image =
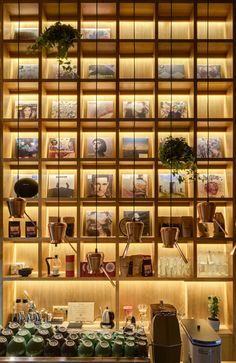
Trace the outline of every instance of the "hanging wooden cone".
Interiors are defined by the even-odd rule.
[[[126,229],[128,241],[128,243],[138,243],[142,242],[142,238],[144,226],[144,224],[142,221],[132,220],[133,221],[128,221],[126,224]]]
[[[50,243],[53,244],[58,245],[56,244],[64,243],[65,241],[65,236],[66,232],[67,224],[62,222],[52,222],[48,224],[49,233],[50,237]]]
[[[161,237],[164,247],[169,248],[173,248],[175,244],[179,237],[180,231],[178,227],[162,227],[160,231],[161,233]]]
[[[215,214],[216,206],[214,202],[201,202],[203,203],[199,203],[197,207],[199,215],[200,220],[204,223],[208,223],[213,222],[213,219]]]
[[[9,198],[7,201],[7,203],[10,215],[10,218],[24,218],[25,211],[26,205],[27,203],[25,199],[20,197],[15,197],[17,198]]]

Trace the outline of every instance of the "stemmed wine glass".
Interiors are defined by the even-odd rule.
[[[141,327],[144,328],[144,320],[145,320],[148,307],[147,304],[138,304],[138,310],[140,315]]]

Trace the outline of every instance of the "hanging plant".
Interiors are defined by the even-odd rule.
[[[56,54],[59,64],[65,72],[71,73],[73,69],[72,70],[71,62],[68,58],[68,52],[71,47],[74,47],[74,43],[82,37],[79,31],[68,24],[63,24],[59,21],[44,30],[39,36],[36,40],[34,44],[31,45],[28,49],[29,51],[34,52],[41,50],[45,50],[50,53],[54,47],[57,51]]]
[[[178,177],[179,184],[185,180],[185,176],[180,172],[185,170],[185,174],[188,175],[190,180],[194,180],[196,176],[197,172],[197,167],[194,154],[192,149],[187,143],[183,137],[177,138],[173,138],[172,136],[168,136],[160,146],[159,153],[159,158],[164,166],[172,170],[172,175]]]

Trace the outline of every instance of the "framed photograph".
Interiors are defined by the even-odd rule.
[[[171,102],[167,101],[161,101],[160,104],[160,108],[161,118],[170,119],[176,119],[187,118],[187,103],[184,101],[173,101],[171,106]]]
[[[18,175],[14,174],[12,180],[12,184],[11,195],[17,196],[16,195],[16,194],[14,190],[14,186],[17,181],[21,179],[28,178],[35,180],[38,184],[38,174],[20,174],[18,179]],[[37,198],[38,196],[38,194],[33,197],[33,198]]]
[[[208,174],[199,174],[198,187],[198,197],[201,198],[205,198],[208,196],[212,198],[224,198],[225,196],[225,178],[224,174],[212,174],[206,175]]]
[[[66,175],[61,174],[59,175],[49,174],[48,177],[48,184],[47,197],[58,197],[58,189],[59,191],[59,197],[66,198],[72,198],[74,195],[75,188],[74,183],[74,174],[70,174]]]
[[[122,174],[122,179],[121,196],[124,198],[148,198],[148,194],[149,192],[148,188],[149,176],[148,174],[134,174],[136,175],[130,174]]]
[[[174,63],[171,67],[171,64],[159,64],[158,67],[158,78],[165,79],[170,79],[168,78],[177,79],[183,79],[185,78],[184,69],[184,65],[174,65]],[[171,69],[172,67],[172,71],[171,73]]]
[[[83,39],[110,39],[111,37],[111,29],[109,28],[102,28],[98,29],[94,28],[81,28],[82,38]]]
[[[147,236],[151,235],[150,220],[150,212],[148,211],[141,211],[137,210],[139,211],[124,211],[123,216],[123,218],[128,218],[132,219],[135,218],[135,220],[141,220],[144,224],[143,236]]]
[[[213,79],[220,79],[221,77],[221,66],[219,65],[209,65],[203,64],[205,65],[197,65],[197,78],[200,79],[212,78]]]
[[[38,138],[17,138],[16,140],[15,155],[18,156],[18,154],[20,158],[37,158],[38,156]]]
[[[206,137],[198,137],[197,140],[197,157],[200,158],[222,158],[223,156],[223,145],[222,138],[220,137],[209,137],[209,139]]]
[[[86,236],[103,237],[108,237],[112,236],[112,212],[106,211],[97,212],[95,211],[87,211],[86,213],[85,228],[85,234]]]
[[[123,117],[126,118],[149,118],[150,116],[150,102],[148,101],[137,101],[133,102],[127,101],[123,101]]]
[[[52,106],[51,117],[54,118],[58,118],[58,115],[60,118],[69,119],[73,119],[77,118],[77,101],[72,101],[74,100],[68,101],[63,100],[58,102],[57,100],[53,100],[52,102]]]
[[[14,39],[18,40],[17,39],[19,38],[19,40],[30,40],[35,39],[39,36],[39,32],[38,28],[33,28],[19,27],[21,28],[16,28],[14,31]]]
[[[94,78],[103,79],[114,79],[115,77],[115,65],[113,64],[102,64],[98,65],[94,64],[90,64],[88,67],[88,78],[91,79],[96,79]]]
[[[39,75],[39,68],[38,64],[20,64],[19,67],[19,79],[28,79],[26,80],[34,79],[38,79]]]
[[[48,158],[58,158],[59,154],[61,158],[66,158],[64,159],[71,158],[75,158],[76,153],[75,152],[75,138],[67,138],[61,137],[63,138],[49,138],[48,147]]]
[[[71,65],[72,69],[70,72],[68,72],[61,67],[60,66],[60,71],[59,73],[59,68],[58,64],[53,64],[52,66],[52,70],[53,78],[64,80],[78,79],[77,70],[77,66],[75,65]]]
[[[30,221],[26,221],[25,224],[25,232],[26,238],[38,237],[37,236],[37,226],[36,228],[37,223],[35,220],[33,225]]]
[[[17,100],[15,103],[15,110],[16,110],[15,114],[15,118],[26,119],[37,119],[38,115],[38,102],[36,101],[19,101],[19,104]]]
[[[91,175],[86,175],[87,180],[86,181],[86,188],[87,192],[85,196],[90,197],[107,198],[111,198],[112,196],[113,179],[113,175],[111,174],[97,174],[99,175],[93,174],[89,174]]]
[[[113,154],[113,138],[111,137],[99,137],[93,136],[95,137],[88,137],[86,141],[85,152],[85,157],[90,158],[95,158],[97,155],[97,158],[112,158]]]
[[[147,137],[134,137],[136,138],[130,137],[122,137],[122,157],[125,158],[132,158],[134,157],[138,159],[139,158],[148,158],[149,156],[149,138]]]
[[[87,101],[87,118],[96,118],[96,114],[97,114],[97,118],[105,118],[105,119],[114,117],[114,108],[113,101],[97,101],[97,103],[96,105],[96,101]]]
[[[168,174],[159,174],[159,198],[169,198],[171,193],[173,198],[185,198],[187,197],[186,188],[185,182],[179,183],[178,178],[179,177]]]

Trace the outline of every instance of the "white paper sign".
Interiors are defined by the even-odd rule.
[[[79,321],[86,322],[93,322],[94,320],[94,302],[68,302],[68,321],[71,322],[81,322]]]

